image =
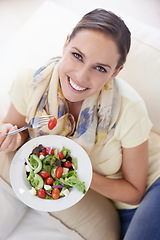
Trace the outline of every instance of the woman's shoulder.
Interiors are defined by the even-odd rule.
[[[130,114],[133,113],[132,115],[139,117],[142,116],[148,116],[148,112],[144,101],[143,99],[137,91],[130,85],[125,81],[119,78],[118,78],[116,79],[115,79],[117,83],[119,91],[119,93],[121,97],[121,105],[120,116],[126,115],[126,113]]]
[[[13,81],[9,91],[10,98],[12,102],[18,111],[23,115],[25,115],[27,110],[26,110],[28,95],[28,87],[33,78],[34,72],[35,74],[36,69],[34,69],[28,68],[30,69],[21,70],[18,74]]]
[[[118,86],[120,97],[121,95],[121,115],[125,114],[130,112],[137,113],[138,116],[140,114],[145,115],[143,114],[148,115],[148,113],[145,102],[138,92],[130,85],[125,81],[119,78],[116,79],[116,81]]]
[[[119,78],[116,78],[115,80],[117,83],[119,90],[119,92],[121,96],[121,98],[125,100],[125,99],[130,102],[130,101],[133,102],[141,101],[144,102],[142,98],[136,90],[129,84],[124,80]]]
[[[21,69],[15,77],[12,82],[12,85],[10,91],[12,91],[14,86],[17,86],[15,87],[20,86],[17,89],[18,92],[20,90],[18,89],[26,88],[30,81],[31,82],[32,80],[34,75],[37,70],[36,68],[24,68],[26,69]]]

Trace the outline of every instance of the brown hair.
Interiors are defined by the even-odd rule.
[[[104,9],[96,9],[92,11],[83,16],[83,17],[74,28],[70,36],[69,42],[74,36],[75,36],[77,32],[84,29],[88,29],[97,30],[111,36],[117,45],[120,56],[120,58],[116,67],[117,69],[125,63],[127,55],[129,51],[131,42],[130,36],[131,34],[129,30],[122,19],[113,13]]]

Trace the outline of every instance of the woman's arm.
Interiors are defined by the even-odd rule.
[[[28,132],[26,131],[21,132],[11,136],[6,136],[5,133],[15,130],[18,128],[23,127],[25,124],[26,126],[25,116],[21,115],[16,109],[13,105],[12,103],[11,103],[7,114],[3,120],[1,125],[0,126],[0,151],[10,152],[15,150],[19,147],[25,142],[28,137]]]
[[[94,172],[92,181],[91,186],[92,189],[109,198],[116,201],[120,201],[128,204],[135,205],[139,204],[143,196],[145,191],[147,178],[148,162],[148,141],[147,141],[136,147],[132,148],[123,148],[123,152],[122,153],[123,157],[122,162],[122,168],[123,178],[121,179],[110,179]]]

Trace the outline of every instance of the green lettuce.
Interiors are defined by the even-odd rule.
[[[66,180],[65,179],[65,184],[67,184],[72,187],[76,188],[76,189],[84,194],[86,193],[85,187],[85,183],[80,181],[76,175],[73,175],[70,177]]]

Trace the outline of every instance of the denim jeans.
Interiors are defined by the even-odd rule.
[[[138,208],[129,210],[120,210],[118,211],[119,213],[121,225],[121,239],[128,240],[160,240],[160,178],[158,178],[151,186],[147,191],[145,195]]]

